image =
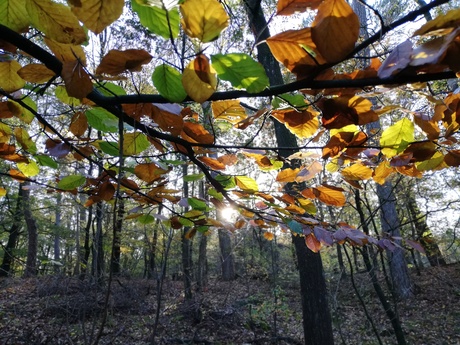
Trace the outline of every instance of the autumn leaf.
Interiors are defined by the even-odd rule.
[[[378,71],[378,76],[383,79],[384,78],[388,78],[404,69],[408,66],[411,61],[412,50],[412,43],[408,40],[407,40],[397,46],[385,60],[381,66]]]
[[[214,92],[217,86],[217,80],[215,72],[209,62],[208,58],[205,55],[201,54],[189,63],[183,73],[182,84],[186,92],[193,100],[199,103],[202,103],[208,99]]]
[[[73,97],[81,100],[87,96],[93,89],[93,85],[90,77],[78,60],[71,62],[67,62],[63,63],[62,71],[61,76],[64,81],[67,93],[70,97]]]
[[[45,37],[44,42],[56,57],[63,62],[68,62],[72,61],[79,60],[82,65],[86,67],[86,56],[82,46],[73,44],[60,43],[49,38]]]
[[[445,33],[445,31],[440,31],[447,28],[449,33],[451,29],[460,26],[460,9],[452,9],[446,13],[439,16],[433,20],[427,22],[414,32],[413,36],[430,34],[432,33],[438,35]]]
[[[180,11],[182,15],[182,26],[186,34],[190,37],[197,38],[204,43],[214,41],[227,26],[229,18],[222,5],[218,0],[185,0],[180,6]]]
[[[26,7],[31,24],[33,26],[44,33],[49,38],[61,43],[82,44],[87,38],[86,33],[80,25],[78,20],[68,7],[61,3],[57,3],[50,0],[26,0]]]
[[[367,166],[365,166],[362,162],[358,162],[342,170],[341,173],[344,178],[348,180],[355,180],[357,181],[362,180],[366,180],[372,177],[373,173],[373,170]]]
[[[137,49],[130,49],[122,51],[121,50],[111,49],[108,54],[103,57],[101,62],[96,70],[96,74],[102,74],[117,75],[122,73],[126,71],[136,72],[137,71],[141,71],[143,65],[149,63],[153,57],[145,50]]]
[[[215,140],[214,136],[205,129],[202,124],[191,122],[185,122],[182,131],[181,136],[185,139],[194,142],[204,144],[213,144]]]
[[[426,133],[429,140],[434,140],[438,138],[439,138],[440,133],[440,129],[438,125],[437,121],[424,114],[418,113],[414,113],[414,123],[418,126]]]
[[[360,125],[364,125],[378,120],[378,115],[371,109],[373,104],[369,100],[359,96],[353,96],[351,97],[346,96],[342,97],[322,99],[318,105],[323,113],[322,122],[323,126],[328,129],[338,129],[351,124]]]
[[[318,66],[326,63],[326,61],[321,55],[312,39],[311,32],[311,28],[306,28],[299,30],[288,30],[273,36],[269,37],[266,41],[274,57],[292,72],[296,74],[298,79],[301,79],[307,77]]]
[[[171,109],[164,105],[158,104],[152,106],[150,116],[158,125],[162,130],[167,131],[176,136],[177,136],[182,132],[184,124],[183,118],[177,113],[172,113],[176,109]]]
[[[295,110],[287,109],[289,110],[276,110],[272,111],[271,115],[286,126],[290,131],[298,137],[302,139],[309,138],[314,135],[317,130],[319,126],[318,113],[312,110],[306,110],[299,112]]]
[[[299,168],[294,169],[288,168],[281,170],[278,174],[276,178],[276,181],[285,183],[294,182],[300,170]]]
[[[345,205],[346,201],[345,195],[343,193],[343,189],[341,188],[325,185],[324,185],[313,188],[313,193],[316,197],[319,200],[327,205],[340,207]]]
[[[210,168],[214,170],[224,170],[226,169],[226,165],[218,160],[210,157],[204,156],[198,157],[198,159],[204,163]]]
[[[358,17],[348,3],[344,0],[323,0],[319,6],[317,15],[312,25],[311,32],[312,39],[321,55],[326,59],[326,61],[331,63],[339,61],[352,51],[359,36],[360,25]]]
[[[278,0],[277,7],[277,15],[291,15],[300,12],[304,12],[307,8],[316,9],[323,0]]]
[[[391,167],[388,161],[384,160],[375,168],[374,172],[373,179],[377,184],[383,185],[386,180],[386,178],[392,174],[396,171],[395,168]]]
[[[82,137],[88,128],[88,123],[86,117],[86,115],[82,112],[76,112],[72,117],[70,126],[69,127],[69,131],[77,137]]]
[[[305,242],[307,246],[312,252],[317,253],[318,253],[322,246],[320,241],[318,241],[314,235],[310,233],[311,234],[306,235],[305,238]]]
[[[23,67],[17,72],[20,77],[26,81],[32,83],[38,83],[36,84],[44,83],[51,79],[56,74],[45,66],[46,65],[32,63],[27,65]]]
[[[37,148],[34,140],[31,138],[26,129],[18,127],[14,129],[14,134],[16,138],[16,139],[24,150],[32,154],[38,153],[37,152]]]
[[[244,109],[240,104],[240,100],[225,100],[221,101],[215,101],[211,103],[212,112],[215,119],[221,121],[225,121],[233,124],[237,124],[247,118],[247,115]]]
[[[166,170],[157,166],[156,164],[152,163],[146,163],[142,164],[138,164],[134,169],[134,173],[137,177],[146,182],[149,184],[153,182],[159,178],[162,175],[168,172],[168,170]]]
[[[456,167],[460,166],[460,150],[451,150],[445,155],[444,159],[445,163],[449,166]]]
[[[414,141],[414,126],[413,122],[405,118],[384,130],[381,137],[380,141],[380,145],[383,147],[381,151],[389,158],[390,158],[403,151],[408,145],[410,143]]]
[[[12,60],[10,61],[0,61],[0,89],[2,89],[6,92],[13,92],[20,89],[24,87],[25,81],[18,75],[18,71],[23,67],[16,61]]]
[[[71,5],[71,10],[82,23],[90,30],[97,34],[101,33],[105,28],[119,18],[123,11],[124,4],[124,0],[84,0],[82,1],[70,1]]]
[[[235,178],[236,184],[239,188],[246,192],[252,193],[253,192],[257,192],[258,190],[258,185],[256,181],[252,178],[247,176],[236,176]]]
[[[263,234],[263,236],[266,240],[271,241],[274,239],[274,234],[271,232],[265,231]]]
[[[124,134],[123,139],[123,155],[130,156],[138,154],[150,147],[150,143],[144,133],[138,132],[134,132],[132,133],[128,133]]]

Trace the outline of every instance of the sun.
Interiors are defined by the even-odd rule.
[[[222,220],[229,221],[229,222],[233,221],[236,217],[238,213],[237,212],[234,208],[230,207],[226,207],[220,210],[220,215],[222,218]]]

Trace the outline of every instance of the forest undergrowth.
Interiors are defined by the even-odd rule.
[[[183,300],[183,286],[181,281],[165,280],[158,325],[155,337],[155,344],[302,344],[301,306],[296,278],[280,280],[276,288],[269,281],[260,279],[246,279],[241,277],[234,281],[226,282],[211,278],[208,287],[200,294],[195,291],[193,301]],[[71,277],[46,276],[35,279],[8,278],[0,281],[0,345],[59,344],[92,344],[98,335],[101,316],[104,311],[105,288]],[[411,272],[418,291],[413,299],[398,303],[398,310],[409,345],[438,344],[443,345],[460,344],[460,264],[453,264],[448,266],[422,269],[421,275]],[[329,287],[335,334],[337,344],[378,344],[377,339],[357,298],[358,294],[362,298],[384,344],[397,344],[391,326],[373,291],[367,273],[359,273],[354,275],[355,290],[348,275],[339,281],[336,276],[329,278]],[[107,310],[108,316],[106,325],[102,331],[99,344],[152,344],[152,333],[157,302],[155,280],[115,278],[112,284],[112,292]]]

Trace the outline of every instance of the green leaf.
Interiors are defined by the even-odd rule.
[[[152,215],[146,214],[139,216],[137,219],[138,222],[144,225],[150,224],[154,222],[155,220],[155,219]]]
[[[192,206],[192,209],[203,211],[207,211],[209,209],[206,203],[206,202],[203,201],[195,198],[188,198],[188,203],[191,208]]]
[[[47,166],[53,168],[53,169],[57,169],[58,168],[58,164],[50,157],[46,155],[35,155],[34,157],[37,161],[39,165],[43,166]]]
[[[268,167],[259,167],[260,170],[266,172],[271,171],[278,170],[282,168],[284,163],[282,161],[274,159],[270,159],[272,166]]]
[[[104,95],[107,96],[117,96],[126,95],[126,91],[120,86],[111,82],[105,82],[107,83],[99,84],[95,88]]]
[[[20,120],[27,124],[31,123],[35,117],[35,113],[31,111],[16,102],[12,101],[22,108],[22,112],[21,113],[18,117]],[[37,111],[37,106],[35,102],[29,97],[26,97],[22,99],[23,104],[24,103],[35,112]]]
[[[105,153],[115,157],[119,156],[119,146],[117,142],[107,141],[99,141],[98,144],[101,150]]]
[[[136,0],[131,0],[132,8],[138,15],[142,25],[152,32],[166,39],[175,38],[179,35],[179,26],[180,20],[178,8],[173,8],[168,11],[160,7],[140,5]]]
[[[223,194],[219,192],[216,189],[212,188],[207,191],[209,196],[211,196],[215,198],[220,201],[223,201]]]
[[[282,108],[287,106],[297,108],[305,108],[307,105],[305,101],[305,97],[303,95],[299,94],[292,94],[286,93],[278,96],[273,99],[272,103],[272,107],[276,109]]]
[[[101,131],[105,133],[114,133],[118,132],[118,125],[119,123],[118,118],[106,110],[102,108],[94,108],[85,112],[86,117],[89,125],[95,129]]]
[[[291,220],[287,222],[287,225],[291,230],[292,231],[298,234],[303,234],[303,232],[302,225],[298,222],[294,220]]]
[[[203,172],[198,174],[190,174],[183,177],[183,180],[186,182],[190,182],[197,181],[203,178],[204,176]]]
[[[394,156],[403,151],[410,143],[414,141],[414,126],[413,122],[406,118],[404,118],[388,128],[383,131],[380,141],[380,145],[385,148],[381,150],[383,154],[390,158]]]
[[[255,192],[259,191],[257,182],[252,178],[247,176],[236,176],[235,178],[237,186],[244,191],[249,192]]]
[[[64,86],[57,86],[55,90],[55,96],[62,102],[68,105],[73,106],[78,106],[82,103],[81,102],[79,99],[72,97],[69,96]]]
[[[35,161],[31,161],[28,163],[17,163],[17,166],[20,171],[27,177],[30,177],[38,175],[40,170],[38,166]]]
[[[150,147],[150,143],[147,138],[143,133],[139,132],[132,133],[125,133],[123,141],[123,155],[135,155],[140,153]]]
[[[180,72],[174,68],[165,64],[156,67],[152,76],[152,80],[155,86],[161,95],[166,98],[170,101],[176,103],[181,102],[185,99],[187,95],[182,84],[182,76]]]
[[[72,190],[82,185],[86,182],[86,178],[84,176],[80,175],[70,175],[63,178],[59,181],[57,186],[59,189],[66,190]]]
[[[255,93],[263,91],[265,88],[269,86],[269,80],[262,65],[254,60],[249,55],[241,53],[233,53],[229,54],[216,54],[211,56],[212,66],[216,71],[219,78],[230,82],[233,87],[241,89],[242,87],[251,93]]]
[[[0,0],[0,24],[4,25],[17,32],[21,32],[25,30],[29,26],[30,22],[25,6],[25,0]]]
[[[223,188],[227,190],[235,188],[236,186],[235,178],[233,176],[217,175],[216,177],[215,175],[215,180],[219,182],[223,187]]]
[[[181,224],[186,227],[190,227],[194,226],[194,222],[186,218],[181,217],[178,219]]]

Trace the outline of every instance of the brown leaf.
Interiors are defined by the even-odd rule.
[[[300,112],[293,110],[275,110],[270,114],[283,124],[294,134],[298,137],[302,139],[308,138],[312,136],[317,130],[319,126],[319,122],[317,117],[318,113],[314,111],[305,110]]]
[[[70,151],[71,150],[70,146],[66,143],[62,142],[59,140],[48,139],[45,145],[50,155],[58,158],[62,158],[66,156]]]
[[[117,75],[122,73],[126,71],[136,72],[141,70],[142,65],[149,63],[153,57],[145,50],[131,49],[126,50],[122,51],[113,49],[114,50],[110,50],[108,54],[104,56],[100,64],[96,70],[96,74],[102,74]]]
[[[276,179],[277,182],[282,182],[286,183],[293,182],[295,181],[297,176],[300,171],[300,169],[298,168],[294,169],[288,168],[285,169],[280,171],[277,176]]]
[[[86,67],[86,56],[82,46],[78,45],[69,44],[61,43],[55,41],[49,38],[45,37],[44,40],[45,43],[56,57],[63,62],[69,62],[79,60],[82,65]]]
[[[330,129],[339,129],[351,124],[362,125],[373,122],[378,120],[378,116],[372,109],[372,102],[362,97],[358,96],[349,97],[348,95],[343,97],[331,98],[322,99],[318,104],[318,105],[322,111],[322,123],[325,128]]]
[[[408,39],[395,48],[383,63],[379,69],[378,74],[379,78],[388,78],[396,74],[407,67],[411,61],[412,50],[412,44]]]
[[[340,207],[345,205],[346,201],[345,195],[343,193],[343,189],[341,188],[331,186],[327,185],[323,185],[312,189],[316,198],[327,205]]]
[[[440,35],[446,32],[450,32],[454,28],[458,27],[460,24],[460,9],[453,9],[444,14],[439,15],[437,18],[426,23],[420,28],[414,32],[413,36],[428,34],[426,33]],[[448,30],[442,30],[446,28]]]
[[[148,183],[149,184],[160,178],[161,176],[162,175],[168,172],[168,170],[163,169],[157,166],[156,164],[152,163],[146,163],[144,164],[140,164],[135,167],[134,170],[135,175],[142,180]]]
[[[67,93],[70,97],[73,97],[81,100],[87,96],[93,89],[93,85],[91,80],[88,74],[78,60],[71,62],[64,62],[61,74],[61,76],[64,80]]]
[[[305,242],[307,246],[312,252],[317,253],[318,253],[321,248],[322,247],[321,242],[318,241],[314,235],[310,233],[311,234],[306,235],[305,238]]]
[[[192,122],[185,122],[183,126],[183,131],[181,135],[187,140],[192,139],[191,141],[196,143],[207,144],[213,144],[215,139],[213,135],[206,130],[201,124]]]
[[[348,3],[344,0],[323,0],[319,7],[317,15],[312,25],[311,31],[312,39],[321,55],[330,63],[337,62],[341,60],[352,51],[359,36],[360,25],[358,17]]]
[[[79,111],[74,114],[71,120],[71,125],[70,123],[69,131],[73,134],[78,138],[84,135],[84,134],[88,128],[88,123],[86,117],[86,116],[83,112]]]
[[[451,150],[445,155],[444,160],[444,162],[449,166],[456,167],[460,166],[460,150]]]
[[[214,170],[225,170],[226,167],[227,166],[216,159],[210,157],[204,156],[198,157],[198,159],[209,167]]]
[[[179,114],[175,114],[157,106],[152,107],[151,117],[158,125],[162,130],[167,131],[174,135],[174,136],[178,136],[182,131],[184,124],[183,118]]]
[[[23,79],[31,83],[44,83],[51,79],[56,74],[45,66],[46,65],[39,64],[28,64],[20,69],[17,74]]]

